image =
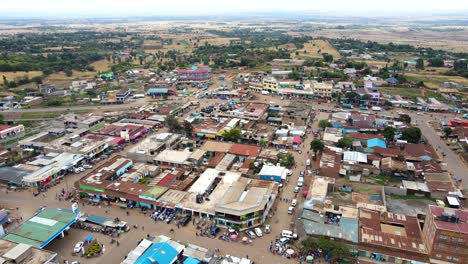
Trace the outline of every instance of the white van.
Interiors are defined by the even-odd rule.
[[[261,94],[266,95],[270,94],[269,93],[269,91],[261,91]]]
[[[301,177],[298,179],[298,181],[297,186],[300,187],[304,186],[303,185],[304,180],[303,179],[305,178]]]
[[[306,164],[306,166],[310,166],[311,162],[310,163],[310,159],[307,159]]]
[[[294,208],[295,207],[290,206],[288,209],[288,214],[291,215],[293,214]]]
[[[297,203],[297,199],[293,199],[291,203],[292,208],[293,207],[296,207]]]
[[[281,234],[281,237],[285,238],[296,239],[298,238],[297,234],[294,234],[292,231],[288,230],[283,230]]]

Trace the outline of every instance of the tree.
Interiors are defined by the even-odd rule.
[[[90,89],[86,91],[87,95],[91,97],[95,97],[99,94],[98,93],[97,91],[93,89]]]
[[[416,61],[416,69],[421,70],[425,69],[424,68],[424,60],[422,58],[418,58]]]
[[[331,255],[331,259],[337,261],[348,258],[351,256],[351,252],[349,246],[341,242],[333,242],[332,244]]]
[[[325,62],[333,62],[333,57],[332,55],[327,53],[323,53],[322,55]]]
[[[402,133],[402,138],[406,140],[411,143],[418,143],[421,139],[422,134],[421,130],[417,127],[406,128]]]
[[[370,96],[367,94],[365,94],[361,96],[360,99],[362,101],[367,101],[367,103],[370,99]]]
[[[360,95],[358,93],[354,92],[348,92],[345,94],[345,98],[347,98],[349,103],[353,103],[354,104],[359,103],[360,97]]]
[[[402,114],[401,116],[400,114],[399,120],[408,124],[411,123],[411,118],[410,116],[406,114]]]
[[[55,99],[51,100],[47,102],[47,106],[53,106],[51,107],[61,106],[63,104],[63,100],[61,99]]]
[[[315,154],[319,151],[322,151],[324,148],[324,144],[321,140],[317,139],[315,139],[310,143],[310,147],[312,151],[313,150]]]
[[[434,67],[443,67],[444,65],[444,60],[440,57],[435,57],[428,59],[429,66]]]
[[[259,144],[259,146],[264,147],[268,146],[267,145],[267,143],[264,139],[260,139]]]
[[[303,247],[306,252],[313,250],[315,250],[317,247],[317,242],[312,237],[308,236],[306,239],[301,242],[301,243]]]
[[[192,132],[193,128],[192,124],[189,122],[185,120],[183,126],[184,130],[186,134],[186,136],[190,136]]]
[[[170,132],[176,132],[180,130],[181,128],[181,127],[178,121],[174,115],[168,115],[165,120],[165,123],[168,128]]]
[[[323,130],[327,127],[331,126],[330,125],[330,122],[329,124],[328,120],[320,120],[318,126]]]
[[[337,145],[337,147],[343,148],[347,148],[352,147],[353,139],[354,138],[349,137],[345,137],[340,139],[339,139],[336,145]]]
[[[278,155],[280,156],[279,157],[280,165],[288,168],[294,165],[295,164],[295,160],[293,155],[290,153],[282,153]]]
[[[4,122],[4,118],[3,114],[0,114],[0,124],[2,124],[3,126]]]
[[[396,128],[389,126],[387,126],[383,131],[383,133],[382,133],[386,140],[391,141],[393,141],[395,134],[395,133],[397,130]]]
[[[240,128],[234,127],[229,130],[224,130],[222,134],[222,135],[224,138],[234,142],[237,142],[241,137],[242,136]]]
[[[453,130],[449,127],[445,127],[443,130],[445,137],[446,138],[447,138],[451,135],[452,131]]]

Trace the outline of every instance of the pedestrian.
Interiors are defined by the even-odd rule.
[[[249,259],[249,257],[250,256],[246,255],[246,258]]]
[[[142,230],[144,230],[144,226],[142,226]]]

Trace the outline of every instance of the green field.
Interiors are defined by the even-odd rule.
[[[421,89],[417,88],[411,88],[393,87],[383,87],[378,90],[382,93],[392,95],[399,95],[403,97],[418,97],[422,95],[421,93]]]

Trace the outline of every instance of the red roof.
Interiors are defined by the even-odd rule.
[[[167,174],[164,178],[159,181],[157,185],[159,186],[168,187],[173,181],[177,176],[173,174],[169,173],[170,174]]]
[[[372,138],[377,138],[383,140],[384,140],[384,137],[380,135],[371,134],[367,134],[356,132],[351,132],[346,135],[354,139],[365,140],[374,139]]]
[[[399,153],[400,153],[400,149],[396,148],[388,148],[374,147],[374,153],[377,154],[378,154],[384,157],[398,157]]]
[[[466,234],[468,234],[468,210],[457,209],[447,208],[435,206],[430,205],[429,207],[433,217],[436,228]],[[447,212],[450,216],[451,215],[455,214],[459,216],[459,222],[457,223],[447,222],[439,220],[443,212]]]
[[[256,157],[260,154],[261,148],[262,147],[248,145],[240,144],[233,144],[230,149],[229,152],[229,153],[242,156],[252,156]]]
[[[0,131],[2,131],[6,129],[10,128],[10,126],[6,125],[0,125]]]

